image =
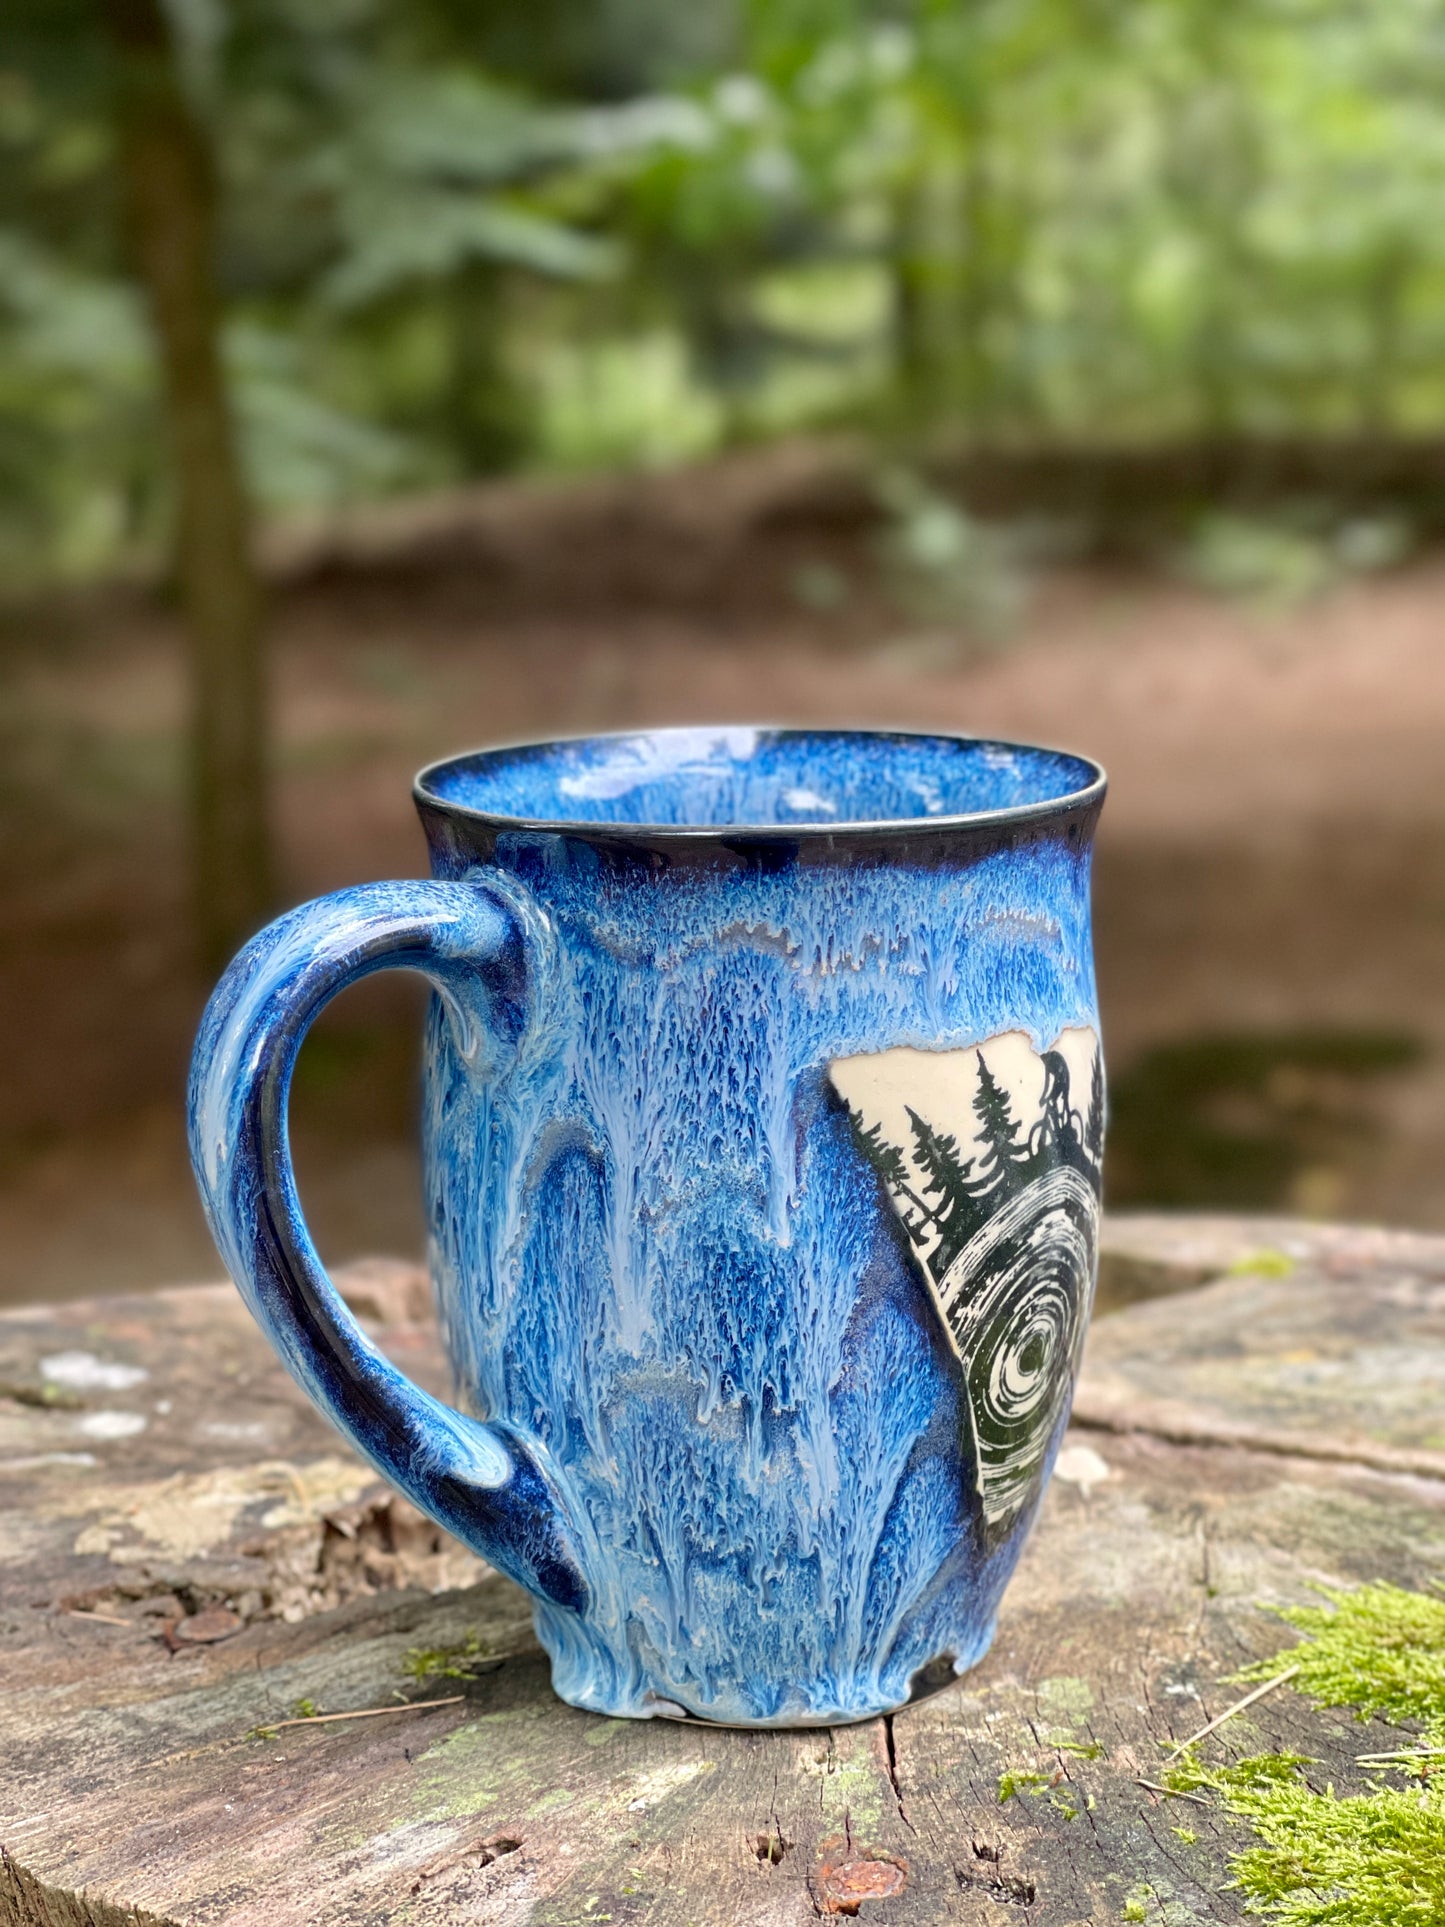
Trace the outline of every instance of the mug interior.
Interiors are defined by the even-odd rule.
[[[532,823],[578,823],[711,829],[807,827],[834,829],[861,824],[966,817],[1076,802],[1103,782],[1098,765],[1067,752],[981,739],[891,732],[714,727],[668,729],[576,739],[478,752],[433,765],[417,778],[418,795],[428,801],[495,819]]]

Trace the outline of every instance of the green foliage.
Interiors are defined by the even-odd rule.
[[[976,636],[991,640],[1005,636],[1015,626],[1022,609],[1022,583],[1002,537],[930,486],[913,470],[892,468],[879,477],[876,492],[886,518],[878,541],[886,580],[900,609],[922,624],[959,624]]]
[[[1435,1927],[1445,1916],[1445,1785],[1433,1780],[1409,1789],[1379,1786],[1367,1793],[1338,1797],[1330,1786],[1317,1790],[1303,1776],[1310,1762],[1296,1755],[1262,1755],[1217,1769],[1193,1762],[1170,1773],[1170,1783],[1180,1789],[1212,1791],[1231,1814],[1249,1823],[1261,1843],[1232,1857],[1233,1877],[1250,1910],[1290,1927]]]
[[[1445,1744],[1445,1596],[1415,1593],[1382,1582],[1349,1591],[1321,1588],[1328,1605],[1280,1609],[1280,1617],[1306,1636],[1290,1657],[1299,1667],[1295,1687],[1321,1706],[1354,1708],[1360,1721],[1377,1716],[1392,1722],[1419,1721],[1430,1740]],[[1241,1682],[1268,1680],[1278,1669],[1277,1656],[1243,1671],[1238,1677]]]
[[[1357,1145],[1379,1131],[1373,1086],[1419,1062],[1425,1046],[1408,1032],[1341,1029],[1246,1032],[1169,1041],[1145,1051],[1111,1084],[1109,1152],[1112,1196],[1119,1205],[1144,1197],[1167,1206],[1206,1209],[1218,1206],[1262,1211],[1306,1203],[1301,1189],[1310,1172],[1335,1168],[1346,1142]]]
[[[1081,1801],[1077,1791],[1061,1770],[1049,1773],[1030,1770],[1009,1770],[1000,1776],[997,1788],[997,1798],[1000,1805],[1025,1795],[1043,1797],[1066,1821],[1072,1821],[1082,1813],[1093,1809],[1095,1802],[1091,1795]]]
[[[112,555],[142,511],[157,478],[142,436],[153,432],[150,365],[139,305],[125,286],[60,257],[17,228],[0,228],[0,505],[0,571],[23,576],[37,549],[63,568],[81,570]]]
[[[1342,1796],[1309,1780],[1310,1760],[1296,1754],[1258,1755],[1227,1766],[1208,1766],[1191,1750],[1166,1777],[1173,1791],[1212,1793],[1229,1813],[1250,1825],[1259,1842],[1232,1857],[1233,1877],[1250,1910],[1290,1927],[1433,1927],[1445,1917],[1445,1781],[1433,1773],[1418,1740],[1410,1739],[1396,1756],[1380,1755],[1369,1765],[1370,1791]],[[1281,1616],[1305,1636],[1290,1656],[1299,1669],[1292,1684],[1318,1706],[1354,1708],[1359,1719],[1377,1718],[1423,1725],[1426,1746],[1445,1746],[1445,1599],[1377,1582],[1350,1592],[1325,1588],[1326,1606],[1283,1609]],[[1278,1654],[1238,1674],[1241,1683],[1275,1677],[1280,1664]],[[1386,1772],[1409,1773],[1414,1783],[1404,1788],[1380,1782]]]
[[[1349,519],[1334,528],[1318,528],[1298,520],[1213,512],[1201,517],[1182,558],[1185,571],[1208,588],[1249,601],[1267,610],[1289,608],[1310,600],[1351,573],[1366,573],[1395,565],[1407,554],[1412,541],[1406,525],[1388,517]]]
[[[1051,1785],[1051,1776],[1042,1772],[1029,1770],[1017,1770],[1004,1772],[998,1780],[997,1795],[999,1804],[1003,1804],[1023,1793],[1044,1791]]]
[[[466,1680],[475,1677],[479,1667],[492,1658],[493,1649],[473,1631],[462,1641],[449,1646],[425,1649],[410,1649],[403,1658],[402,1670],[406,1676],[420,1682],[436,1679]]]
[[[450,0],[172,0],[182,68],[216,155],[230,364],[253,483],[264,508],[326,505],[508,467],[667,459],[808,424],[844,422],[883,432],[892,449],[931,434],[1102,438],[1285,429],[1431,430],[1445,421],[1445,115],[1445,0],[1148,0],[1112,9],[1074,0],[826,0],[744,7],[735,0],[546,0],[522,10]],[[124,273],[101,15],[75,0],[10,0],[0,33],[0,569],[87,570],[161,536],[166,500],[145,321]],[[882,569],[910,617],[1003,634],[1017,596],[1017,559],[903,466],[884,469]],[[1362,522],[1331,529],[1204,516],[1180,556],[1198,580],[1267,603],[1289,602],[1400,554],[1409,531]]]

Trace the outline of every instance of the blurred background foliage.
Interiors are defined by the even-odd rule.
[[[199,1005],[225,956],[283,903],[420,862],[405,792],[413,768],[460,743],[695,719],[897,724],[1079,743],[1112,768],[1096,878],[1101,991],[1112,1078],[1110,1204],[1271,1209],[1445,1226],[1445,794],[1438,777],[1445,706],[1445,0],[443,0],[0,0],[0,1008],[10,1012],[0,1096],[0,1301],[202,1276],[215,1264],[186,1168],[179,1096]],[[416,986],[390,976],[340,1000],[303,1054],[293,1124],[308,1200],[327,1257],[417,1248]]]
[[[253,497],[267,514],[303,512],[500,473],[664,463],[803,428],[849,425],[895,448],[939,440],[1111,442],[1261,432],[1423,433],[1445,424],[1445,0],[690,0],[405,0],[169,0],[182,80],[217,167],[225,359]],[[106,34],[92,0],[10,0],[0,15],[0,572],[21,585],[98,572],[162,550],[169,515],[158,384],[142,300],[123,268]],[[1205,540],[1202,566],[1226,578],[1261,567],[1222,524]]]

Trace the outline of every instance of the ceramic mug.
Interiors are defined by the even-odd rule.
[[[237,1285],[298,1383],[379,1471],[447,1529],[529,1590],[559,1695],[598,1712],[772,1726],[845,1722],[892,1710],[981,1658],[1065,1427],[1093,1289],[1104,1104],[1090,931],[1089,856],[1105,778],[1094,762],[1046,749],[938,735],[731,728],[660,731],[490,750],[432,765],[415,784],[433,878],[349,888],[285,915],[248,945],[217,988],[199,1033],[190,1092],[192,1158],[213,1231]],[[433,984],[425,1057],[424,1160],[431,1270],[460,1408],[419,1390],[371,1345],[330,1285],[302,1220],[284,1118],[292,1066],[311,1018],[342,987],[387,966],[419,969]]]

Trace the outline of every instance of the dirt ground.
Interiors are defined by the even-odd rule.
[[[834,620],[761,595],[755,610],[678,605],[527,608],[525,599],[344,576],[291,587],[276,602],[277,814],[287,900],[425,866],[408,783],[423,760],[494,739],[688,720],[860,722],[995,733],[1078,747],[1102,758],[1112,775],[1097,870],[1097,937],[1114,1115],[1109,1184],[1114,1203],[1230,1204],[1445,1228],[1445,557],[1432,556],[1281,615],[1258,613],[1155,576],[1104,568],[1059,570],[1040,580],[1008,646],[983,649],[868,608]],[[218,1268],[189,1186],[180,1116],[185,1059],[205,990],[186,964],[180,799],[181,648],[173,620],[133,594],[60,612],[10,640],[0,697],[5,832],[0,857],[6,914],[0,937],[0,1303],[213,1277]],[[392,978],[349,993],[324,1020],[304,1054],[292,1119],[303,1190],[324,1256],[417,1251],[420,1234],[411,1122],[420,991]]]

